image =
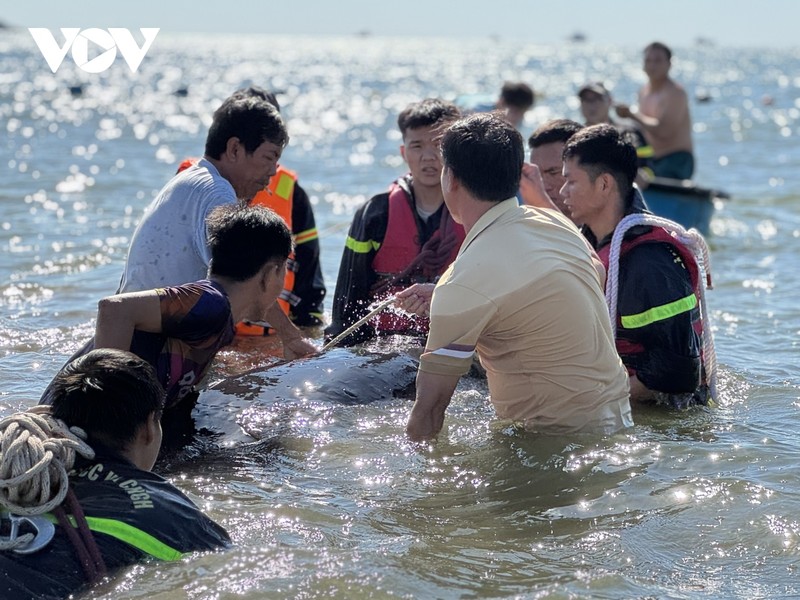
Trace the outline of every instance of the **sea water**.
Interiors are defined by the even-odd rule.
[[[795,52],[701,46],[676,49],[673,74],[688,90],[694,124],[698,183],[732,194],[715,214],[709,239],[714,287],[708,295],[720,369],[719,407],[680,414],[639,410],[636,427],[615,436],[535,437],[496,419],[483,387],[460,385],[437,443],[422,447],[409,444],[402,430],[410,408],[407,399],[323,411],[298,405],[269,449],[232,459],[188,462],[165,473],[232,534],[234,549],[177,562],[134,566],[89,596],[110,598],[535,597],[772,597],[797,595],[800,522],[798,347],[800,343],[799,211],[800,62]],[[62,363],[92,333],[97,300],[116,291],[128,243],[142,211],[184,157],[201,155],[212,111],[235,89],[253,84],[277,90],[292,138],[282,161],[297,172],[315,207],[329,307],[347,227],[355,209],[404,172],[395,117],[406,104],[424,97],[495,93],[504,79],[525,80],[540,96],[522,127],[525,136],[549,117],[579,118],[576,90],[587,80],[605,80],[617,101],[632,102],[643,80],[639,48],[574,45],[547,46],[483,40],[237,36],[176,36],[162,31],[135,76],[121,63],[101,74],[86,74],[68,60],[52,75],[26,31],[0,34],[0,250],[0,415],[31,406]],[[211,376],[216,378],[275,360],[252,339],[223,352]]]

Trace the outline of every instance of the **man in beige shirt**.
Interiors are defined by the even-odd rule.
[[[593,265],[591,251],[574,225],[558,210],[518,205],[514,196],[520,184],[524,158],[522,137],[512,126],[492,114],[475,114],[450,126],[444,133],[442,187],[447,206],[456,221],[464,225],[467,236],[455,261],[442,276],[433,293],[430,308],[431,329],[418,371],[416,400],[407,425],[408,435],[415,440],[429,439],[439,432],[458,380],[469,369],[476,350],[487,373],[491,398],[499,417],[522,421],[528,429],[558,432],[593,431],[609,433],[631,424],[627,376],[615,349],[599,276]],[[415,286],[401,294],[400,306],[407,309],[427,311],[425,289]]]
[[[616,112],[619,117],[631,119],[637,123],[653,152],[650,167],[655,176],[679,179],[690,179],[694,171],[694,164],[691,121],[687,95],[683,87],[669,77],[672,53],[669,47],[659,42],[653,42],[644,49],[644,70],[648,77],[648,81],[640,90],[638,100],[639,107],[637,111],[624,104],[616,105]]]

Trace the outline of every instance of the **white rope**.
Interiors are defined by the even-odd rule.
[[[68,428],[65,423],[52,417],[47,406],[35,406],[27,412],[14,414],[0,421],[0,507],[13,514],[26,516],[42,514],[52,510],[63,502],[68,490],[68,472],[72,469],[77,452],[87,458],[94,458],[94,451],[82,440],[87,436],[79,427]],[[10,541],[0,539],[0,550],[27,544],[33,537],[30,533]]]
[[[711,330],[705,293],[706,288],[712,289],[710,256],[706,242],[702,235],[694,228],[687,230],[674,221],[653,215],[641,213],[634,213],[622,219],[615,229],[610,246],[609,255],[609,263],[606,287],[606,300],[612,325],[612,331],[616,337],[619,272],[619,255],[625,233],[633,227],[641,225],[661,227],[692,252],[696,259],[700,270],[699,279],[700,308],[703,325],[703,350],[706,375],[712,399],[717,399],[717,363],[713,337]]]

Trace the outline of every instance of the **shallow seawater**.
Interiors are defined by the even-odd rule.
[[[400,398],[353,406],[281,405],[280,426],[250,449],[171,465],[164,473],[230,531],[236,546],[227,552],[133,567],[87,596],[98,598],[421,598],[791,597],[800,593],[797,577],[800,495],[798,476],[800,285],[798,262],[800,134],[798,60],[794,52],[701,47],[676,49],[675,74],[692,97],[702,89],[712,101],[692,102],[699,183],[732,194],[716,213],[709,240],[715,289],[708,294],[720,368],[719,406],[679,414],[638,409],[635,428],[610,437],[530,435],[495,417],[482,382],[469,378],[460,385],[437,443],[412,445],[402,432],[411,404]],[[278,90],[292,138],[284,157],[314,201],[330,299],[348,224],[356,207],[403,172],[395,115],[410,101],[427,96],[493,92],[503,79],[525,79],[543,94],[522,128],[526,136],[542,121],[557,116],[578,117],[575,89],[586,80],[606,79],[618,100],[632,102],[642,79],[638,48],[522,45],[488,40],[395,40],[388,38],[272,38],[215,36],[212,54],[192,36],[170,36],[163,31],[135,76],[121,68],[90,76],[67,63],[52,76],[28,36],[11,32],[0,37],[0,121],[5,127],[0,155],[0,415],[33,404],[59,366],[92,333],[96,300],[115,291],[130,237],[144,207],[186,156],[201,154],[212,110],[234,89],[254,83]],[[249,339],[221,353],[211,381],[279,361],[273,341]],[[81,83],[83,94],[72,96],[67,87]]]

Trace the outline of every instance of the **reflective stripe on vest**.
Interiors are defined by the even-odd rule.
[[[364,241],[359,241],[349,236],[347,236],[345,243],[345,247],[358,254],[365,254],[370,252],[380,250],[381,244],[372,240]]]
[[[312,241],[318,238],[318,232],[316,227],[297,233],[294,237],[295,245],[296,246]]]
[[[621,316],[620,318],[623,328],[630,329],[641,328],[659,321],[666,320],[682,313],[692,311],[698,304],[698,300],[696,295],[693,293],[688,296],[664,305],[653,307],[641,313],[633,315]]]
[[[174,561],[182,558],[183,553],[162,542],[150,534],[127,523],[113,519],[85,516],[87,524],[91,531],[106,534],[139,550],[146,554],[163,561]],[[57,524],[58,522],[54,515],[47,513],[45,518]],[[69,522],[76,528],[78,524],[72,515],[68,515]]]

